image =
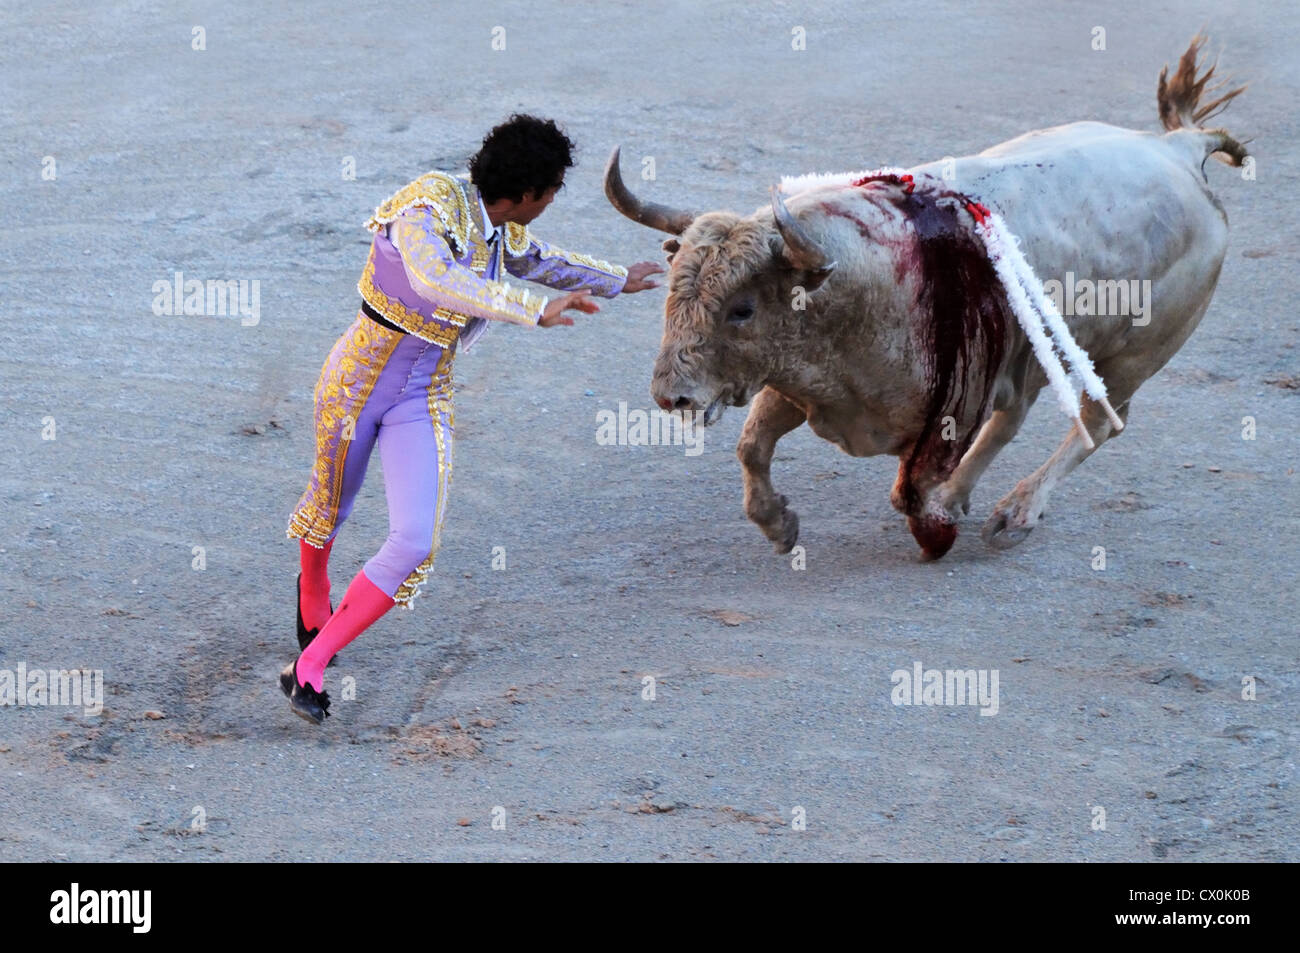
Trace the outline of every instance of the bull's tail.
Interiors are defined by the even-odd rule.
[[[1166,131],[1186,130],[1196,133],[1204,147],[1201,159],[1212,154],[1221,161],[1234,166],[1241,166],[1248,154],[1244,145],[1222,128],[1204,129],[1200,123],[1222,112],[1231,101],[1245,90],[1245,85],[1226,91],[1202,105],[1201,99],[1217,93],[1229,84],[1227,79],[1221,79],[1207,89],[1207,84],[1214,75],[1217,63],[1213,63],[1198,76],[1199,61],[1208,37],[1198,32],[1180,59],[1176,73],[1170,80],[1167,65],[1161,70],[1157,93],[1160,116]]]

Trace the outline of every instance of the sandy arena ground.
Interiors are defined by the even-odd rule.
[[[924,23],[894,5],[830,4],[537,4],[332,4],[88,5],[61,1],[5,8],[3,39],[0,435],[10,458],[0,474],[0,668],[102,669],[103,713],[56,707],[0,707],[0,860],[1192,860],[1298,860],[1297,777],[1297,340],[1297,12],[1280,3],[927,4]],[[354,314],[372,207],[428,168],[460,169],[488,127],[516,109],[557,117],[580,146],[579,164],[535,230],[558,245],[626,263],[661,256],[658,237],[615,214],[599,188],[608,149],[622,142],[625,174],[646,197],[702,208],[756,209],[780,174],[909,164],[977,151],[1031,129],[1086,118],[1157,131],[1156,76],[1204,23],[1224,68],[1253,85],[1220,120],[1258,155],[1255,181],[1212,162],[1208,175],[1232,222],[1231,248],[1211,310],[1186,347],[1135,397],[1128,428],[1059,487],[1047,522],[1016,550],[993,552],[977,535],[994,502],[1053,451],[1068,426],[1047,398],[981,482],[953,552],[926,565],[888,498],[897,461],[851,459],[803,428],[781,443],[773,478],[800,514],[808,568],[798,572],[744,518],[735,443],[745,412],[733,409],[705,435],[704,450],[597,445],[597,410],[652,407],[647,386],[661,331],[663,290],[613,300],[571,329],[496,328],[457,363],[455,471],[442,553],[415,611],[389,613],[328,674],[335,714],[319,729],[292,716],[275,676],[292,657],[296,547],[283,530],[312,464],[311,396],[321,361]],[[1000,710],[893,706],[890,672],[923,666],[999,671]],[[261,320],[154,315],[152,285],[180,271],[187,277],[259,280]],[[331,565],[336,597],[388,532],[378,455]],[[634,180],[640,156],[656,158],[656,182]],[[807,50],[791,49],[793,27],[806,27]],[[1106,50],[1091,49],[1092,27],[1106,28]]]

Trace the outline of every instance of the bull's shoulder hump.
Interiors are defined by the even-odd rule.
[[[1158,142],[1159,137],[1153,133],[1134,130],[1094,121],[1081,121],[1032,131],[991,147],[978,154],[980,158],[1018,160],[1056,155],[1096,148],[1121,148]]]

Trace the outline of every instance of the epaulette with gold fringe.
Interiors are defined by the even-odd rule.
[[[405,186],[378,206],[364,226],[373,233],[393,221],[409,209],[422,206],[429,207],[440,220],[445,234],[452,240],[461,255],[469,249],[468,233],[471,219],[468,198],[460,180],[452,174],[440,171],[431,171]]]

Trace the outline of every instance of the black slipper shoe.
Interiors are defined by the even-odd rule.
[[[305,650],[319,632],[320,627],[309,630],[305,628],[301,612],[301,572],[297,578],[297,616],[296,621],[298,642],[300,651]],[[330,659],[327,667],[335,666],[339,657],[336,655]],[[334,610],[331,603],[331,615]]]
[[[292,710],[301,717],[319,725],[329,714],[330,701],[327,692],[318,692],[310,685],[300,685],[296,675],[296,659],[280,673],[279,679],[282,690],[290,699]]]

